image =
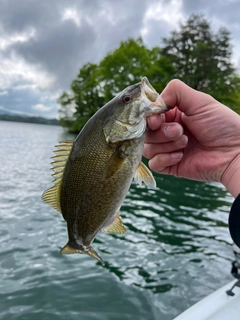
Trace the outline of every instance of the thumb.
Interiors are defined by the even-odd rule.
[[[202,112],[207,108],[210,103],[214,103],[216,101],[209,95],[198,91],[193,89],[181,81],[176,79],[170,81],[163,91],[161,95],[162,99],[172,108],[176,107],[182,112],[189,116],[197,113]]]

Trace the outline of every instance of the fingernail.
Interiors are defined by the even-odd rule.
[[[180,135],[181,134],[179,126],[174,125],[172,126],[166,126],[168,127],[164,128],[165,134],[167,138],[178,138]]]
[[[154,115],[149,117],[148,116],[147,121],[148,125],[150,129],[154,130],[160,126],[159,121],[159,115],[157,116],[158,115]]]
[[[176,153],[172,153],[171,156],[174,160],[181,160],[183,156],[183,153],[181,152],[174,152]]]
[[[188,137],[185,135],[183,135],[180,139],[176,141],[176,143],[178,146],[182,146],[185,147],[187,145],[188,141]]]

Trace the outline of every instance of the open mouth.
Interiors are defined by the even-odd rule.
[[[168,105],[165,103],[161,97],[156,91],[150,83],[146,77],[143,77],[141,81],[141,86],[146,98],[148,99],[148,103],[147,102],[148,107],[145,110],[145,115],[146,117],[154,114],[159,114],[167,111],[170,109]],[[149,101],[150,102],[152,103],[149,104]]]
[[[151,102],[155,102],[156,101],[158,97],[158,93],[156,91],[152,86],[149,81],[146,77],[143,77],[141,81],[141,82],[144,92],[146,96]]]

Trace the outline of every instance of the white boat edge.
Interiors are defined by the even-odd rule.
[[[214,292],[201,300],[192,306],[172,320],[227,320],[231,319],[232,320],[240,320],[240,287],[233,288],[234,296],[230,296],[226,294],[226,291],[230,290],[233,285],[238,281],[235,279]]]

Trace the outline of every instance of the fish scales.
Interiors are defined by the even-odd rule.
[[[128,189],[131,183],[132,177],[136,169],[136,165],[134,161],[129,161],[129,158],[122,159],[121,152],[118,152],[119,146],[109,146],[106,142],[105,137],[102,131],[102,122],[98,121],[95,125],[95,131],[87,130],[84,136],[77,139],[66,167],[66,171],[63,178],[61,193],[61,206],[65,216],[69,224],[69,234],[73,234],[71,230],[75,229],[82,242],[86,247],[90,245],[90,239],[102,229],[107,218],[111,219],[111,215],[115,215],[121,204],[122,200],[122,194],[125,194],[125,189]],[[115,167],[111,169],[113,174],[108,178],[104,180],[103,173],[109,160],[116,153],[116,158],[114,162]],[[133,142],[125,142],[125,144],[133,145]],[[140,155],[138,162],[142,159]],[[135,142],[138,147],[138,140]],[[76,239],[72,239],[74,244]],[[142,145],[144,140],[142,136]]]
[[[103,263],[101,259],[92,247],[92,242],[99,231],[122,233],[126,231],[121,221],[119,210],[134,176],[139,184],[143,182],[150,187],[155,187],[155,181],[150,171],[141,161],[145,135],[147,116],[167,111],[168,107],[150,84],[145,76],[140,83],[128,87],[99,110],[87,123],[74,141],[61,142],[57,147],[56,155],[53,159],[54,181],[54,186],[44,192],[42,198],[62,214],[67,223],[68,236],[69,240],[66,245],[62,248],[61,253],[65,254],[78,253],[85,253]]]

